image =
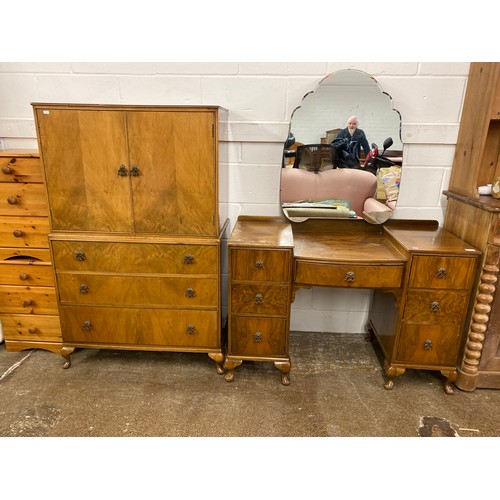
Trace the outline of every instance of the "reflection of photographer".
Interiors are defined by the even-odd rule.
[[[357,116],[351,116],[348,120],[347,127],[341,130],[337,135],[335,139],[332,143],[339,139],[344,139],[349,146],[351,142],[355,142],[355,151],[359,160],[362,146],[364,153],[366,158],[370,150],[370,147],[365,134],[363,130],[358,128],[359,122]]]

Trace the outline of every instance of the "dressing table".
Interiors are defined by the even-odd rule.
[[[289,351],[289,337],[291,305],[298,290],[315,286],[326,287],[372,289],[373,293],[367,328],[370,338],[376,339],[384,355],[385,389],[393,389],[395,378],[409,369],[438,370],[445,376],[444,388],[446,393],[453,393],[452,383],[457,379],[457,360],[481,252],[431,221],[393,220],[386,211],[370,212],[368,207],[382,204],[373,199],[369,205],[359,203],[359,184],[343,191],[334,181],[329,188],[323,179],[318,197],[305,190],[306,182],[297,182],[297,204],[305,200],[324,204],[332,199],[347,201],[357,214],[354,218],[329,217],[322,211],[306,217],[286,217],[288,204],[283,206],[283,217],[239,216],[228,242],[229,283],[228,296],[228,343],[225,361],[226,379],[229,383],[235,379],[235,370],[244,360],[273,362],[281,373],[281,383],[289,385],[292,362]],[[370,76],[357,71],[344,70],[324,79],[315,91],[307,94],[299,108],[293,113],[289,136],[293,135],[302,143],[316,143],[327,123],[311,124],[313,113],[307,108],[312,103],[323,117],[351,116],[359,103],[373,101],[373,109],[366,109],[366,116],[377,116],[377,124],[367,135],[374,138],[379,133],[400,136],[400,117],[390,101]],[[284,191],[289,172],[283,161],[281,188],[282,203],[290,201]],[[364,91],[363,97],[354,97],[351,109],[345,92],[348,87]],[[372,178],[372,193],[376,192],[376,183],[371,172],[358,172]],[[342,106],[340,114],[334,112]]]

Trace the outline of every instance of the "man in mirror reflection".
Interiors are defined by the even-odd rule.
[[[370,147],[365,134],[362,129],[358,128],[359,124],[359,119],[355,116],[351,116],[347,122],[347,127],[339,131],[334,140],[343,139],[349,144],[354,141],[356,144],[357,157],[360,158],[361,146],[363,149],[366,158],[370,150]]]

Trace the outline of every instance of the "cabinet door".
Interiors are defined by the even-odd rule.
[[[218,217],[216,199],[216,142],[214,135],[215,113],[210,111],[183,111],[128,111],[127,122],[130,157],[131,181],[133,197],[135,231],[141,233],[164,233],[184,235],[216,235]]]
[[[121,111],[64,109],[52,109],[48,108],[36,108],[40,147],[42,153],[52,218],[53,230],[60,230],[127,232],[132,231],[132,222],[130,196],[130,177],[118,174],[121,165],[128,167],[128,159],[125,129],[125,114]]]

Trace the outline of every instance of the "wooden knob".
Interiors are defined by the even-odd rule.
[[[29,276],[25,273],[20,273],[19,275],[19,279],[23,281],[27,280]]]
[[[17,229],[13,231],[13,233],[14,237],[19,238],[23,236],[24,234],[24,232],[20,230]]]
[[[7,166],[3,166],[2,168],[2,172],[7,175],[7,174],[11,174],[12,173],[12,169],[11,168]]]
[[[25,299],[23,302],[23,306],[25,307],[29,307],[33,305],[33,301],[30,299]]]
[[[30,327],[29,326],[28,331],[30,334],[34,334],[37,333],[38,329],[35,327]]]
[[[7,200],[8,204],[12,205],[16,205],[17,203],[17,198],[11,196],[7,198]]]

